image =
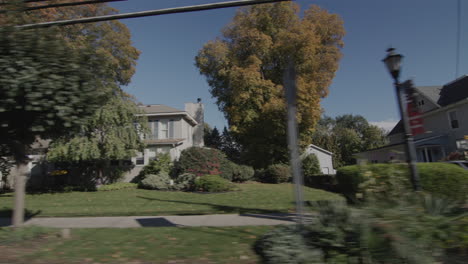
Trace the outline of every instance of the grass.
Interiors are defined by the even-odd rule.
[[[143,263],[147,264],[152,263],[258,263],[259,260],[253,251],[252,246],[257,237],[272,229],[272,227],[262,226],[226,227],[221,228],[205,227],[190,227],[176,228],[172,227],[150,228],[120,229],[72,229],[70,239],[63,239],[58,236],[59,230],[49,229],[49,236],[10,243],[0,242],[0,248],[2,252],[0,256],[0,263],[29,263],[33,264],[52,263],[131,263],[138,264]],[[0,227],[0,237],[14,233],[9,229]],[[23,228],[25,233],[38,233],[33,227]]]
[[[233,213],[256,213],[291,212],[294,208],[293,188],[291,184],[267,184],[253,183],[251,184],[238,184],[240,191],[223,193],[207,194],[180,192],[171,192],[136,189],[126,189],[103,192],[80,192],[45,194],[31,194],[26,196],[26,202],[27,214],[39,217],[51,217],[92,216],[173,215]],[[305,199],[309,201],[324,200],[343,200],[342,196],[320,190],[305,187]],[[12,194],[2,194],[0,198],[0,216],[4,217],[10,214],[13,201]]]

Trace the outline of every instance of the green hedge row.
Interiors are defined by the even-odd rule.
[[[455,200],[463,200],[467,198],[468,191],[468,171],[456,165],[445,163],[438,162],[434,163],[418,163],[417,166],[419,173],[421,184],[423,190],[432,194]],[[363,183],[370,180],[377,183],[397,177],[403,179],[409,190],[411,189],[410,180],[410,173],[407,164],[376,164],[360,166],[356,165],[342,167],[338,169],[336,177],[339,191],[352,200],[356,200],[356,194],[364,191]]]

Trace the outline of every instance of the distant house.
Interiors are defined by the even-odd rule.
[[[334,168],[333,167],[332,157],[333,153],[324,149],[321,148],[315,145],[311,144],[306,148],[305,153],[306,155],[315,154],[316,158],[318,159],[321,171],[324,174],[336,174],[336,172]]]
[[[424,121],[423,125],[425,133],[414,136],[418,162],[434,162],[442,159],[452,152],[468,151],[468,142],[466,138],[468,137],[468,74],[458,79],[442,86],[434,86],[416,87],[416,92],[415,101],[421,113]],[[389,145],[355,154],[359,162],[360,161],[366,160],[375,163],[387,162],[391,160],[406,160],[404,140],[404,130],[401,120],[391,131],[388,136],[390,142]]]

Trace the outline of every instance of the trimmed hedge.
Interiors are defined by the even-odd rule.
[[[446,163],[437,162],[435,163],[418,163],[417,166],[421,182],[422,189],[434,195],[454,200],[463,200],[467,198],[468,182],[468,171],[455,165]],[[397,177],[401,177],[404,181],[407,188],[411,191],[410,174],[407,164],[403,163],[398,164],[375,164],[362,166],[356,165],[342,167],[338,169],[336,177],[338,184],[339,191],[351,200],[356,200],[356,193],[363,193],[363,188],[362,184],[369,179],[376,182],[381,182]]]
[[[221,192],[234,190],[234,186],[232,183],[218,175],[207,175],[196,178],[194,182],[194,187],[196,191],[207,192]]]

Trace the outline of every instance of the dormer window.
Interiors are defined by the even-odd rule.
[[[457,113],[456,111],[452,111],[448,113],[450,125],[452,129],[460,128],[459,127],[459,122],[457,117]]]
[[[423,106],[425,104],[424,99],[418,101],[418,106]]]

